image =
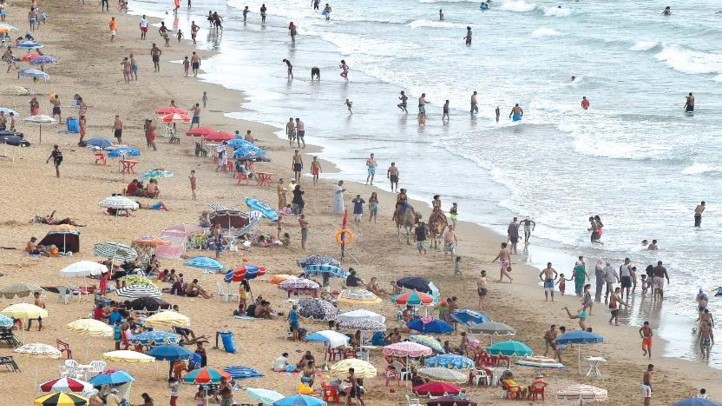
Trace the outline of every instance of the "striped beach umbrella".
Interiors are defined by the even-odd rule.
[[[140,176],[143,180],[155,179],[168,178],[173,176],[173,172],[169,170],[165,170],[161,168],[154,168],[154,169],[144,172]]]
[[[118,280],[122,282],[126,285],[144,285],[148,286],[155,287],[154,281],[148,277],[137,275],[127,275],[118,279]]]
[[[424,345],[441,354],[446,353],[442,345],[439,340],[432,336],[426,335],[411,335],[409,338],[410,341],[418,343]]]
[[[310,255],[297,260],[297,264],[302,268],[304,268],[309,265],[330,265],[338,267],[341,267],[341,263],[333,257],[325,255],[313,254],[315,255]]]
[[[85,335],[105,337],[112,337],[114,332],[113,327],[101,321],[93,319],[80,319],[69,323],[65,326],[70,330]]]
[[[199,384],[216,383],[220,383],[221,378],[224,377],[230,380],[232,375],[224,371],[219,371],[215,369],[208,367],[204,367],[202,368],[196,369],[190,372],[183,378],[183,382],[189,384]]]
[[[99,206],[103,208],[108,208],[122,210],[137,210],[139,207],[138,203],[134,200],[124,196],[111,196],[107,197],[99,202]]]
[[[565,367],[563,364],[554,359],[541,356],[527,356],[515,361],[516,366],[517,365],[536,368],[541,369],[561,369]]]
[[[136,284],[132,285],[129,285],[115,291],[118,296],[133,298],[149,297],[158,298],[162,297],[162,293],[154,286]]]
[[[65,377],[61,378],[57,378],[46,382],[40,385],[39,389],[43,392],[72,392],[83,393],[93,389],[93,385],[91,383],[69,377]]]
[[[60,350],[53,346],[47,344],[39,343],[29,343],[17,348],[13,350],[13,352],[30,356],[36,358],[50,358],[55,359],[60,358],[62,354]]]
[[[125,244],[113,242],[96,243],[93,248],[96,255],[113,260],[117,259],[123,261],[133,261],[138,255],[136,250]]]
[[[128,157],[136,157],[141,156],[141,152],[139,149],[130,147],[118,147],[120,148],[115,148],[111,150],[107,154],[109,158]]]
[[[179,113],[171,113],[164,115],[161,117],[161,121],[165,123],[180,122],[184,123],[188,123],[191,121],[191,117],[185,114]]]
[[[374,312],[364,309],[360,309],[343,313],[338,316],[337,321],[340,322],[350,322],[358,320],[370,320],[378,322],[383,324],[385,322],[386,318],[383,316]]]
[[[88,399],[71,393],[57,392],[51,394],[42,396],[34,401],[34,406],[83,406],[88,405]]]
[[[172,106],[168,106],[164,107],[161,107],[155,110],[155,113],[159,115],[178,114],[182,114],[186,115],[190,112],[189,111],[178,107]]]
[[[455,354],[443,354],[432,357],[425,359],[425,365],[429,367],[441,367],[451,369],[465,369],[474,367],[475,365],[474,361],[464,356]]]
[[[308,279],[298,278],[289,279],[279,284],[278,287],[279,289],[290,292],[313,292],[317,291],[321,287],[318,283],[312,280]]]
[[[160,328],[165,327],[190,327],[190,318],[180,313],[174,311],[166,310],[157,313],[147,318],[145,324],[152,327],[156,327]]]
[[[314,276],[322,274],[326,274],[330,277],[340,278],[344,278],[348,277],[349,273],[338,266],[330,264],[311,264],[303,267],[304,273],[308,276]]]
[[[457,371],[450,369],[442,367],[424,367],[417,370],[418,375],[432,380],[436,380],[455,383],[466,383],[468,379],[467,375]]]
[[[150,345],[173,344],[177,344],[180,340],[180,336],[174,333],[161,331],[148,331],[143,333],[135,335],[128,341],[133,344],[139,344],[148,346]],[[150,353],[147,355],[155,356],[154,354]]]
[[[365,289],[359,288],[343,289],[338,296],[337,300],[340,302],[352,303],[361,304],[377,304],[382,302],[382,300],[372,292]]]
[[[318,298],[301,298],[298,302],[299,313],[302,317],[325,321],[336,320],[339,313],[338,308],[328,301]]]
[[[413,306],[424,305],[428,305],[433,304],[434,300],[431,296],[424,293],[419,292],[415,291],[408,291],[398,295],[392,296],[391,301],[396,304],[404,306],[409,305]]]

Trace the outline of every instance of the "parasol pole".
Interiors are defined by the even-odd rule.
[[[39,144],[42,144],[42,124],[40,124],[39,127],[40,127],[39,130]]]

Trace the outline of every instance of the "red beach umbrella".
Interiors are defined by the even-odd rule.
[[[186,132],[186,135],[194,137],[200,137],[200,136],[204,137],[212,134],[217,132],[217,130],[207,127],[196,127]]]
[[[185,114],[179,113],[171,113],[162,116],[161,120],[166,123],[177,122],[189,123],[191,120],[191,118]]]
[[[203,137],[208,141],[217,142],[228,141],[236,138],[235,137],[234,135],[227,132],[221,131],[217,131],[213,133],[205,136]]]
[[[163,107],[156,109],[155,113],[160,115],[175,114],[182,114],[187,115],[189,112],[186,110],[177,107],[171,106],[165,106],[167,107]]]
[[[417,386],[413,388],[413,392],[419,395],[441,396],[448,395],[456,395],[460,393],[462,389],[458,386],[447,382],[430,382],[425,384]]]

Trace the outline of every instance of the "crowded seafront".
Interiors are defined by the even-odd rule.
[[[0,288],[2,309],[23,303],[45,305],[40,331],[33,308],[6,312],[23,323],[8,331],[21,345],[2,341],[0,356],[11,357],[20,371],[1,372],[2,403],[29,404],[44,394],[37,386],[72,371],[72,379],[93,381],[96,368],[125,371],[134,381],[98,386],[98,395],[82,390],[96,405],[100,394],[111,405],[115,389],[133,405],[150,404],[141,395],[146,393],[154,405],[169,404],[175,391],[178,405],[196,405],[199,380],[169,386],[169,362],[161,358],[139,362],[153,344],[131,340],[149,327],[178,341],[217,372],[233,366],[256,370],[262,376],[234,377],[235,388],[218,396],[239,404],[259,404],[249,388],[266,388],[287,397],[307,390],[298,384],[313,379],[309,395],[322,399],[323,386],[348,377],[348,369],[333,368],[341,357],[357,361],[365,390],[362,399],[369,405],[409,404],[406,395],[427,404],[428,392],[414,393],[413,388],[436,372],[464,391],[464,396],[477,404],[507,404],[499,380],[509,366],[519,394],[532,385],[540,369],[517,364],[525,355],[556,356],[546,348],[545,339],[552,323],[572,334],[580,325],[563,310],[567,306],[573,314],[582,307],[572,282],[551,301],[545,301],[538,270],[528,266],[523,250],[511,256],[513,283],[499,283],[499,245],[508,238],[469,222],[457,222],[459,273],[451,257],[430,247],[420,256],[415,240],[408,245],[391,218],[397,195],[387,192],[387,156],[380,157],[375,183],[385,191],[365,184],[367,152],[357,157],[361,175],[348,177],[330,162],[321,159],[322,177],[316,185],[309,172],[313,155],[324,155],[302,110],[281,114],[273,120],[280,129],[291,115],[306,120],[306,148],[302,148],[301,200],[294,199],[291,189],[294,150],[273,126],[226,117],[230,113],[254,107],[242,93],[185,75],[181,60],[197,51],[202,77],[206,61],[219,55],[207,47],[194,47],[188,29],[180,42],[172,34],[168,45],[159,33],[160,19],[149,17],[147,39],[140,39],[140,16],[127,14],[111,3],[105,12],[95,4],[68,1],[36,4],[48,17],[30,34],[56,62],[41,67],[51,78],[18,77],[13,67],[2,73],[0,106],[19,112],[15,126],[31,144],[27,149],[8,146],[0,163],[3,174]],[[649,363],[653,363],[651,404],[667,405],[698,393],[704,387],[715,400],[719,371],[698,361],[663,355],[670,344],[654,335],[651,358],[642,355],[639,327],[625,326],[630,310],[622,307],[622,326],[609,325],[607,305],[595,302],[586,321],[602,341],[591,345],[565,344],[560,356],[564,369],[542,369],[546,404],[563,404],[556,394],[578,383],[605,389],[608,405],[643,404],[641,381]],[[293,341],[288,316],[295,311],[307,336],[337,327],[304,316],[303,298],[314,294],[329,300],[341,314],[364,309],[384,317],[382,340],[371,329],[356,337],[359,326],[339,328],[347,336],[349,350],[327,351],[338,342]],[[74,95],[82,96],[85,140],[102,137],[117,145],[115,115],[122,121],[122,143],[129,147],[124,154],[78,146],[79,134],[66,134],[68,117],[80,118]],[[446,315],[452,309],[469,309],[512,328],[514,336],[481,334]],[[156,296],[177,308],[172,321],[153,321],[155,310],[113,311],[115,304],[138,299],[131,295]],[[235,162],[235,151],[221,143],[224,137],[230,143],[250,131],[253,145],[264,150],[266,159],[247,158],[243,167],[218,165],[221,149]],[[406,276],[433,281],[439,292],[429,289],[433,306],[416,306],[411,297],[390,299],[425,287],[395,283]],[[323,255],[330,269],[338,259],[341,277],[352,268],[360,280],[324,276],[322,270],[300,268],[297,261],[310,255]],[[5,2],[6,22],[20,29],[9,34],[13,41],[26,31],[30,2]],[[648,317],[657,333],[661,301],[642,296],[640,287],[632,295],[636,305],[631,311]],[[30,100],[37,98],[39,115],[54,116],[50,93],[60,96],[61,122],[39,126],[28,121]],[[413,342],[427,323],[441,328],[427,333],[439,339],[416,352],[385,346]],[[458,352],[459,369],[424,371],[441,352]],[[269,208],[252,204],[264,214],[280,213],[281,222],[250,218],[246,198],[268,203]],[[50,246],[32,247],[30,256],[25,249],[32,236],[41,241],[48,237],[74,254],[61,255]],[[136,60],[138,79],[124,83],[122,58]],[[119,265],[133,261],[148,279],[118,279],[128,271]],[[305,225],[279,205],[279,186],[292,210],[302,205]],[[278,289],[285,279],[304,273],[312,278],[298,288]],[[253,316],[234,317],[242,297],[248,306],[263,296]],[[415,381],[400,380],[400,373],[388,372],[386,356],[400,370],[414,367]],[[426,222],[432,195],[410,202]],[[229,227],[214,219],[225,209],[243,212],[223,220],[243,222]],[[480,304],[477,288],[481,269],[487,271],[487,293]],[[198,20],[201,37],[222,39],[205,20]],[[355,222],[353,200],[358,194],[366,201],[361,221]],[[368,200],[376,191],[379,209],[376,221],[369,221]],[[342,228],[354,235],[341,256],[337,235]],[[217,331],[232,332],[235,353],[226,342],[215,343]],[[158,109],[170,108],[171,100],[186,118],[155,114]],[[187,129],[197,127],[217,129],[205,137],[186,136]],[[489,346],[512,340],[527,346],[497,351]],[[58,178],[53,167],[53,144],[63,153]],[[456,327],[456,333],[444,333],[444,324],[423,319],[427,313]],[[171,231],[182,231],[185,236],[168,244],[147,236],[171,238]],[[116,341],[112,321],[119,313],[124,331]],[[254,223],[245,240],[234,238],[246,221]],[[159,72],[153,72],[152,43],[160,49]],[[293,368],[272,369],[284,352]],[[113,275],[86,263],[62,272],[82,260],[110,267]],[[17,85],[35,93],[11,95],[4,91]],[[274,30],[274,41],[291,41],[285,30]],[[195,1],[189,11],[184,3],[177,13],[191,13],[205,5]],[[184,275],[185,285],[164,273],[165,268]],[[56,349],[30,347],[30,353],[14,351],[36,342]],[[166,25],[173,27],[173,4],[168,3]],[[323,70],[323,83],[344,80]],[[225,18],[224,30],[232,30],[242,22]],[[441,193],[442,209],[447,212],[453,199]],[[348,219],[337,212],[339,189]],[[314,366],[303,365],[306,350],[316,358]],[[467,378],[484,370],[491,382]],[[401,188],[408,187],[406,166],[401,166]],[[588,357],[597,357],[598,377],[590,368]],[[13,47],[16,58],[36,51]],[[552,265],[569,278],[574,268]],[[199,125],[192,124],[196,103],[200,106]],[[686,336],[694,324],[690,321],[678,327]],[[151,261],[149,247],[166,254]],[[404,304],[411,304],[421,318],[417,322]],[[130,4],[133,14],[144,14],[141,4]],[[135,251],[114,248],[110,242],[131,246]],[[40,67],[18,60],[18,69]],[[594,261],[588,258],[586,270],[593,277]],[[363,109],[356,101],[354,115],[363,118]],[[374,296],[353,288],[364,283]],[[259,183],[259,174],[271,175],[268,184]],[[285,69],[278,57],[281,80],[285,85]],[[181,383],[193,372],[178,370]],[[110,17],[117,21],[111,43]],[[132,179],[142,179],[145,187],[132,186]],[[112,354],[118,347],[139,351]],[[338,115],[347,113],[341,97]],[[238,291],[243,279],[251,291]],[[69,357],[93,370],[65,361]],[[354,384],[342,381],[341,392]],[[147,141],[155,130],[155,146]],[[46,358],[32,348],[46,350]],[[220,377],[207,378],[220,385]]]

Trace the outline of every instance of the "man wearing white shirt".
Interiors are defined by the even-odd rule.
[[[286,364],[287,366],[288,364],[288,353],[284,353],[276,359],[274,360],[272,368],[274,371],[279,372],[285,371]]]
[[[139,24],[141,32],[141,39],[144,40],[146,39],[146,35],[148,30],[149,22],[144,14],[141,19]]]

